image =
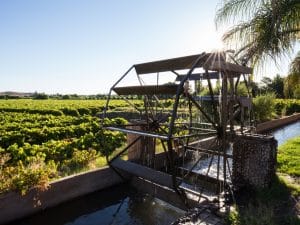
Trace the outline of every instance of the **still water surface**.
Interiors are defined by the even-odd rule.
[[[46,210],[29,218],[13,223],[13,225],[167,225],[184,215],[185,212],[162,201],[147,195],[138,193],[127,185],[121,185],[97,192],[63,204],[57,207]]]
[[[299,136],[300,136],[300,121],[296,121],[298,122],[293,123],[277,129],[274,130],[270,133],[274,135],[275,139],[277,139],[278,143],[279,146],[289,139]]]

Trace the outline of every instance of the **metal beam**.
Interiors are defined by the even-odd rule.
[[[103,127],[103,129],[105,129],[113,131],[117,131],[126,133],[135,134],[147,137],[157,138],[159,139],[166,140],[170,139],[165,135],[161,135],[150,133],[139,131],[131,129],[120,128],[116,127]]]
[[[115,92],[119,95],[157,95],[162,94],[169,95],[167,94],[175,95],[178,87],[178,85],[172,84],[168,85],[150,85],[136,86],[116,87],[112,89]]]
[[[202,66],[207,70],[217,71],[221,71],[225,72],[241,74],[251,74],[253,73],[253,69],[249,67],[243,66],[238,65],[222,61],[218,60],[214,60],[216,61],[211,61],[207,63],[206,63]],[[233,75],[231,74],[226,77]]]
[[[161,172],[139,164],[128,161],[126,161],[119,159],[115,159],[111,164],[112,167],[119,169],[128,173],[135,176],[140,177],[147,180],[163,186],[168,187],[173,189],[173,185],[172,176],[168,174]]]
[[[154,73],[170,71],[181,70],[186,69],[190,69],[194,66],[195,67],[201,67],[206,61],[214,59],[213,54],[214,53],[205,53],[204,57],[200,54],[181,57],[169,59],[150,62],[145,63],[137,64],[134,65],[137,74],[143,74]],[[197,59],[201,56],[202,58],[199,62]],[[193,63],[197,61],[196,65]]]

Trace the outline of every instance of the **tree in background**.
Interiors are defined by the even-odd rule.
[[[268,77],[263,77],[261,81],[262,85],[261,89],[261,93],[274,93],[277,99],[278,98],[284,98],[284,78],[278,74],[272,79]]]
[[[263,122],[272,119],[275,114],[275,95],[272,93],[267,93],[267,94],[256,97],[253,102],[254,108],[255,117],[257,121]]]
[[[35,99],[39,100],[44,99],[48,99],[49,97],[47,94],[43,93],[38,93],[36,92],[34,93],[32,98]]]
[[[291,61],[289,74],[286,78],[284,84],[284,93],[287,98],[295,98],[300,99],[300,52],[298,52],[298,53],[292,62]]]
[[[230,22],[236,23],[236,25],[228,30],[224,35],[223,39],[227,44],[232,46],[234,44],[237,50],[235,54],[236,57],[245,62],[251,62],[253,65],[265,62],[265,60],[270,58],[276,61],[280,57],[287,55],[293,50],[296,41],[299,41],[300,35],[300,0],[223,0],[220,7],[217,12],[216,17],[216,23],[218,27]]]
[[[293,60],[290,65],[290,73],[295,73],[300,74],[300,51],[299,51],[296,56]]]

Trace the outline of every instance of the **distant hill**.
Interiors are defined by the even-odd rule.
[[[34,95],[34,93],[19,92],[7,91],[5,92],[0,92],[0,96],[8,96],[23,97],[30,97]]]

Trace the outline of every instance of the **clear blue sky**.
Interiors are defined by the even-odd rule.
[[[215,31],[214,17],[217,5],[221,0],[131,0],[125,1],[119,0],[4,0],[0,2],[0,91],[20,91],[31,92],[36,91],[50,94],[59,93],[70,93],[87,94],[106,93],[111,85],[132,65],[136,63],[186,55],[215,50],[221,47],[220,34]],[[279,73],[285,73],[288,62],[286,62]],[[266,73],[276,74],[273,68]]]

